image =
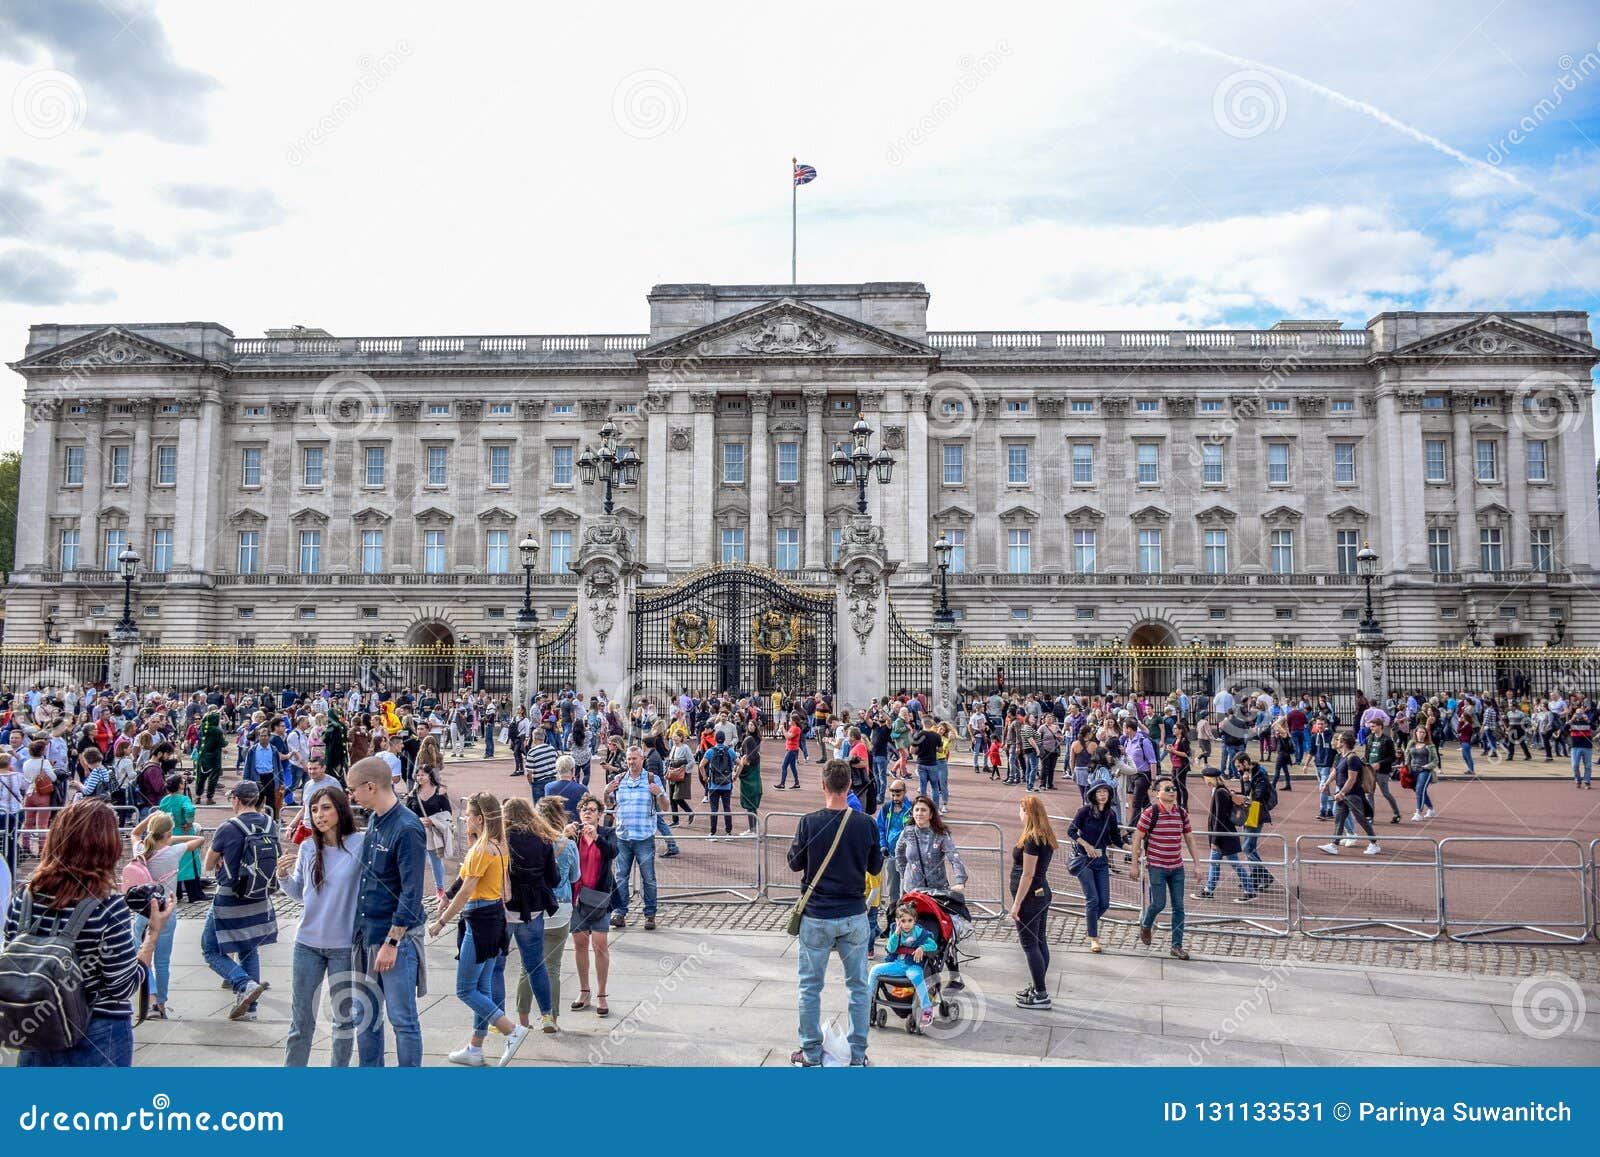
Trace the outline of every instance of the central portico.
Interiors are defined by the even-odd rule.
[[[827,458],[860,413],[866,413],[890,451],[923,444],[927,418],[924,401],[938,354],[926,341],[927,290],[918,282],[806,286],[801,300],[792,286],[663,285],[651,291],[651,343],[635,355],[648,380],[640,412],[645,430],[647,582],[695,569],[709,560],[773,566],[782,543],[797,542],[800,568],[815,572],[829,566],[851,513],[850,495],[827,485]],[[873,520],[884,527],[889,555],[913,571],[928,571],[930,546],[927,489],[906,472],[872,495]],[[771,461],[774,446],[797,457],[794,463]]]

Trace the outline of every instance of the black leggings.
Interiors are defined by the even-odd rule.
[[[1054,775],[1060,755],[1060,750],[1042,753],[1040,757],[1040,788],[1054,790]]]
[[[1338,801],[1335,810],[1335,822],[1334,827],[1335,837],[1343,829],[1347,817],[1352,820],[1355,826],[1363,829],[1369,839],[1375,839],[1375,832],[1370,819],[1371,806],[1365,794],[1352,794]],[[1352,827],[1352,834],[1356,828]]]
[[[680,812],[687,814],[692,822],[694,812],[688,798],[675,791],[671,794],[671,810],[674,824],[678,823],[678,817]]]
[[[715,834],[718,829],[718,814],[719,808],[726,817],[726,831],[731,836],[733,831],[731,812],[731,802],[732,792],[712,790],[707,793],[710,811],[711,834]]]
[[[1046,922],[1051,896],[1048,886],[1036,889],[1025,898],[1019,907],[1018,936],[1029,967],[1032,986],[1039,993],[1047,993],[1047,969],[1051,958],[1046,938]]]

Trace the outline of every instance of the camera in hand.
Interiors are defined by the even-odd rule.
[[[136,884],[129,887],[124,894],[124,900],[128,907],[135,915],[150,919],[154,911],[165,905],[168,895],[163,885],[151,883],[152,884]]]

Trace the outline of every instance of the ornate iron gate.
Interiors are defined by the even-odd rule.
[[[892,693],[909,692],[931,692],[933,675],[932,644],[931,636],[907,626],[891,603],[889,618],[890,623],[889,646],[889,689]]]
[[[834,592],[798,586],[765,569],[746,566],[717,566],[693,573],[671,586],[637,594],[634,620],[633,673],[635,686],[661,695],[685,688],[695,695],[721,691],[767,694],[776,689],[795,694],[835,688]]]

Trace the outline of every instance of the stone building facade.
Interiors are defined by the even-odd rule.
[[[17,561],[8,600],[7,641],[98,641],[121,612],[113,556],[130,540],[146,561],[135,608],[144,634],[164,641],[347,643],[390,633],[409,642],[501,640],[522,600],[518,542],[531,530],[542,544],[533,597],[546,623],[576,601],[570,568],[603,495],[580,481],[579,457],[607,418],[644,459],[640,482],[615,494],[648,588],[714,562],[745,561],[821,585],[856,500],[855,486],[832,485],[827,461],[862,414],[897,466],[867,494],[894,568],[890,597],[906,622],[925,625],[938,596],[932,545],[942,532],[956,546],[948,594],[974,642],[1342,643],[1362,613],[1356,551],[1367,541],[1378,552],[1377,613],[1390,639],[1412,643],[1585,641],[1600,636],[1599,547],[1590,372],[1598,359],[1584,313],[1383,313],[1359,329],[1291,320],[1262,331],[928,331],[920,283],[791,286],[657,285],[650,293],[648,334],[342,338],[304,328],[239,339],[218,323],[35,325],[22,360],[27,409]]]

